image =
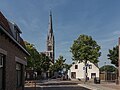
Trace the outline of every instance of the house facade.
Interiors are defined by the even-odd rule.
[[[23,40],[20,36],[21,32],[22,33],[18,26],[14,23],[12,23],[6,19],[2,13],[0,11],[0,90],[24,90],[24,75],[25,65],[27,65],[26,57],[30,54],[26,51],[25,46]]]
[[[85,65],[82,61],[81,63],[75,62],[77,63],[73,64],[68,72],[68,77],[71,79],[84,79],[85,77]],[[96,78],[94,77],[99,77],[99,68],[94,64],[90,62],[88,62],[87,71],[87,75],[89,79]]]

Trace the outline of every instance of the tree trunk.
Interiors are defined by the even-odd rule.
[[[120,67],[117,67],[116,70],[116,78],[117,80],[119,76],[119,72],[118,68]]]

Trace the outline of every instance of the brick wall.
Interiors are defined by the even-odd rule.
[[[26,60],[23,58],[28,56],[21,50],[19,46],[12,41],[4,34],[0,34],[0,48],[1,48],[6,51],[7,51],[7,53],[5,61],[5,90],[16,90],[16,65],[15,56],[23,60]],[[17,90],[23,90],[21,86],[19,89],[18,87]],[[23,80],[23,85],[22,86],[24,86],[24,82]],[[24,66],[23,69],[24,71]],[[24,78],[23,79],[24,81]]]

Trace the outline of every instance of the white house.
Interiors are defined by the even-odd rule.
[[[85,77],[85,64],[83,62],[79,63],[78,62],[74,64],[73,64],[68,72],[68,77],[71,79],[79,79],[77,78],[81,79],[84,79]],[[99,70],[98,66],[90,62],[88,62],[87,68],[87,72],[89,79],[91,79],[95,77],[99,77]]]

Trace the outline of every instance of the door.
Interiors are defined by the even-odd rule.
[[[91,77],[93,80],[96,76],[96,73],[91,73]]]
[[[71,72],[71,78],[76,79],[76,72]]]

